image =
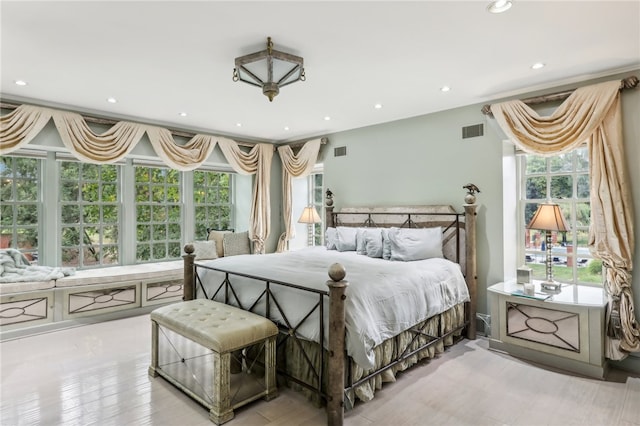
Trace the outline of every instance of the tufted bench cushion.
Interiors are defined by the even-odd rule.
[[[278,330],[275,324],[266,318],[232,306],[206,299],[197,299],[165,306],[154,310],[151,314],[151,319],[159,324],[167,326],[178,333],[198,343],[219,353],[224,353],[243,348],[277,334]]]

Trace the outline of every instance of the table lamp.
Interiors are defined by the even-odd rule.
[[[309,225],[322,222],[322,220],[314,206],[305,207],[297,223],[301,223]],[[313,234],[312,227],[308,225],[308,245],[313,247]]]
[[[558,204],[549,202],[539,204],[537,210],[526,229],[535,229],[545,231],[546,239],[546,279],[541,284],[541,289],[557,292],[561,290],[561,284],[553,279],[552,264],[552,231],[556,231],[563,232],[569,229],[566,223],[563,215]]]

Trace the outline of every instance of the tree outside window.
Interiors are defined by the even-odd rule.
[[[196,170],[194,173],[194,183],[195,239],[204,239],[207,235],[207,228],[220,229],[229,229],[232,223],[231,216],[231,176],[229,173],[201,170]]]
[[[165,260],[179,259],[181,255],[182,213],[181,173],[177,170],[161,167],[153,167],[135,166],[136,238],[136,261],[140,263]]]
[[[5,156],[0,158],[0,248],[14,248],[20,250],[28,260],[35,264],[38,260],[38,214],[41,197],[40,198],[41,166],[42,160],[33,158],[26,158]]]
[[[63,266],[82,268],[105,266],[119,264],[120,206],[120,165],[100,165],[83,163],[72,161],[61,161],[60,166],[60,213],[61,235],[61,262]]]

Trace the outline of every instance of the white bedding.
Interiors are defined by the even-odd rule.
[[[339,252],[318,247],[293,252],[262,255],[246,255],[221,258],[200,263],[232,272],[238,272],[322,290],[328,290],[326,283],[329,279],[327,271],[331,264],[338,262],[344,265],[348,283],[346,304],[347,352],[362,368],[372,368],[375,362],[373,348],[389,338],[434,315],[444,312],[455,305],[469,300],[469,295],[464,278],[458,264],[439,258],[407,262],[401,262],[372,258],[352,252]],[[310,297],[299,290],[272,285],[272,289],[294,328],[319,297]],[[231,275],[230,279],[244,307],[253,303],[264,289],[264,284],[257,285],[255,281]],[[199,267],[198,272],[211,298],[213,289],[217,288],[224,279],[224,274]],[[317,314],[314,321],[307,321],[298,330],[299,334],[309,340],[320,341]],[[325,343],[328,335],[328,301],[324,305]],[[283,323],[272,302],[271,309],[271,320]],[[255,311],[264,315],[265,303],[260,303]],[[197,288],[197,296],[202,297],[201,289]]]

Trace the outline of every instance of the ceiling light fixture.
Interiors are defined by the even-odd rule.
[[[374,108],[377,109],[382,109],[383,105],[379,103],[378,103],[374,105]]]
[[[443,92],[448,92],[452,89],[448,86],[444,86],[439,89]]]
[[[188,114],[185,112],[180,112],[178,115],[181,117],[186,117]]]
[[[233,82],[241,81],[254,86],[261,87],[264,95],[268,97],[271,102],[279,93],[280,88],[298,81],[306,81],[305,72],[303,66],[303,58],[301,57],[275,50],[270,36],[268,37],[266,50],[235,58],[235,67],[233,73]]]
[[[325,116],[324,119],[326,121],[330,121],[331,119],[331,117],[329,116]]]
[[[107,97],[107,102],[112,103],[117,103],[117,100],[113,97],[109,97],[108,99]]]
[[[27,82],[23,80],[16,80],[15,83],[16,85],[21,86],[26,86],[27,84]]]
[[[535,70],[540,69],[546,66],[544,65],[546,64],[540,62],[536,63],[535,63],[530,67]]]
[[[490,13],[499,14],[497,13],[502,13],[510,9],[512,5],[512,1],[508,0],[494,0],[488,5],[487,9]]]

